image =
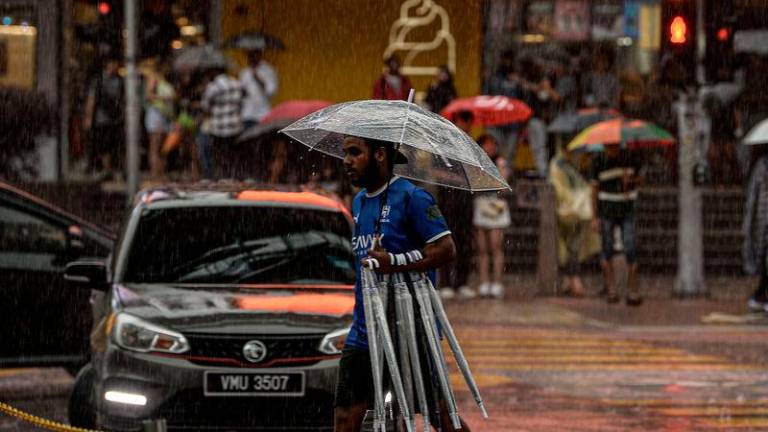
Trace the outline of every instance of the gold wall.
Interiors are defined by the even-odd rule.
[[[36,85],[36,51],[37,29],[33,27],[9,26],[0,26],[0,85],[31,89]]]
[[[383,70],[382,56],[389,44],[390,27],[400,16],[400,7],[404,0],[223,0],[222,33],[223,40],[243,31],[261,29],[282,39],[287,47],[285,51],[268,51],[265,58],[276,67],[280,81],[280,88],[274,102],[292,99],[324,99],[337,102],[371,97],[373,82]],[[481,87],[482,41],[482,0],[433,0],[447,12],[450,31],[455,41],[456,67],[455,83],[460,97],[479,94]],[[435,66],[446,62],[446,48],[419,54],[417,63]],[[428,41],[435,37],[435,27],[429,27],[413,30],[407,41]],[[426,90],[430,77],[410,77],[417,92]],[[240,53],[232,52],[242,64],[243,59]],[[419,0],[408,0],[415,4]]]

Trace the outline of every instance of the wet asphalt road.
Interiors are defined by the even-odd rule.
[[[527,299],[451,301],[447,307],[487,403],[490,419],[482,420],[459,374],[454,370],[452,377],[463,415],[474,431],[663,431],[768,430],[768,319],[742,313],[743,301],[700,301],[674,302],[664,299],[650,299],[643,307],[607,306],[598,298],[582,299]],[[61,369],[0,370],[0,399],[32,412],[61,420],[66,418],[66,400],[71,378]],[[37,429],[0,415],[0,431],[29,431]]]

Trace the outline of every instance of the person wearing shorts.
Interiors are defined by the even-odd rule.
[[[474,200],[473,224],[475,228],[475,239],[477,247],[477,263],[480,285],[478,290],[481,296],[486,297],[503,298],[505,288],[503,284],[504,248],[504,233],[511,223],[510,212],[507,201],[496,192],[487,192],[477,196]],[[488,155],[496,164],[503,177],[507,176],[507,168],[505,159],[498,155],[498,146],[495,138],[490,135],[485,135],[478,138],[478,143]],[[489,276],[489,267],[492,267],[492,272]]]
[[[362,188],[353,201],[352,210],[355,226],[352,241],[355,257],[356,280],[353,322],[342,353],[335,400],[335,432],[357,432],[361,430],[366,411],[372,408],[374,395],[361,281],[361,269],[363,265],[372,265],[379,274],[398,272],[428,272],[434,284],[434,270],[454,260],[456,256],[456,250],[449,228],[432,195],[405,179],[392,175],[394,164],[407,162],[404,156],[395,150],[392,143],[346,136],[343,143],[345,171],[352,184]],[[434,428],[441,427],[443,431],[453,431],[444,402],[439,402],[441,416],[430,416]],[[392,260],[393,255],[408,256],[407,260]],[[462,422],[462,431],[469,431],[468,427]]]
[[[638,157],[616,145],[605,145],[606,151],[596,156],[592,163],[593,205],[593,214],[596,215],[592,223],[593,228],[601,233],[601,263],[608,303],[616,303],[621,301],[617,291],[612,259],[615,250],[614,243],[614,234],[617,230],[621,235],[628,272],[626,305],[637,306],[643,303],[639,291],[637,277],[636,229],[636,203],[638,195],[638,187],[642,181],[640,161]]]

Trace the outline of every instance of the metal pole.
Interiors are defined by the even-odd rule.
[[[136,0],[125,0],[124,4],[125,48],[125,62],[127,73],[125,82],[126,102],[125,112],[126,154],[127,188],[127,199],[130,204],[138,190],[139,182],[139,118],[140,114],[139,97],[139,85],[138,72],[136,67],[137,45],[137,29],[138,24]]]
[[[556,205],[556,199],[554,189],[552,185],[544,181],[534,183],[534,187],[538,190],[538,206],[540,214],[538,240],[538,254],[537,271],[538,293],[546,295],[556,295],[558,290],[558,270],[559,266],[557,249],[558,247],[556,234],[557,230]]]
[[[678,264],[678,271],[673,290],[674,295],[680,297],[695,297],[705,295],[707,291],[704,281],[703,244],[703,210],[701,189],[694,184],[694,168],[704,160],[703,150],[705,145],[701,127],[705,124],[704,113],[701,104],[700,92],[695,90],[687,94],[681,94],[677,106],[679,142],[678,154],[679,172]],[[706,38],[704,26],[704,0],[696,0],[696,87],[700,88],[706,81],[703,62],[706,49]]]

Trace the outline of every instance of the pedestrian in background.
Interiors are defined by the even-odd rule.
[[[598,53],[594,61],[594,69],[584,77],[583,88],[584,101],[586,106],[607,109],[611,108],[618,110],[620,106],[621,87],[615,72],[613,70],[613,56],[608,52]]]
[[[208,115],[207,133],[211,138],[211,150],[214,167],[214,177],[223,176],[224,172],[234,161],[229,160],[236,137],[242,132],[243,128],[241,113],[244,93],[240,82],[227,74],[226,68],[213,69],[215,76],[206,87],[201,100],[201,105]]]
[[[523,58],[520,65],[521,74],[522,98],[533,111],[533,116],[527,121],[527,134],[529,145],[534,157],[536,173],[540,178],[547,178],[549,158],[547,124],[560,98],[550,79],[545,73],[540,64],[531,58]]]
[[[176,91],[168,79],[171,71],[171,66],[169,62],[164,60],[159,62],[155,71],[148,77],[145,95],[146,102],[144,122],[145,128],[149,136],[148,160],[151,178],[157,180],[164,176],[166,168],[166,158],[162,151],[164,141],[171,130],[171,126],[175,116],[175,107]]]
[[[443,299],[452,299],[458,295],[458,299],[471,299],[476,297],[477,293],[468,284],[468,280],[472,267],[473,258],[472,213],[472,193],[462,190],[450,188],[439,188],[437,192],[443,210],[448,217],[447,221],[455,241],[457,253],[456,259],[442,268],[440,272],[440,293]],[[474,120],[474,116],[471,111],[459,111],[456,116],[454,122],[459,129],[471,137],[471,130]]]
[[[475,238],[477,249],[477,270],[479,277],[479,294],[484,297],[503,298],[505,290],[503,282],[504,254],[504,237],[506,229],[511,225],[511,217],[507,201],[496,192],[478,193],[474,200],[473,224],[475,228]],[[508,177],[507,161],[499,155],[497,142],[492,135],[483,135],[478,139],[478,143],[495,164],[504,178]]]
[[[431,111],[439,114],[457,95],[453,80],[453,76],[447,66],[441,65],[437,75],[430,85],[425,98],[425,102]]]
[[[618,303],[620,299],[617,289],[612,260],[614,253],[614,231],[619,230],[623,241],[623,247],[628,270],[628,290],[626,300],[627,306],[637,306],[642,304],[637,278],[636,227],[636,203],[638,195],[638,188],[642,182],[641,162],[637,154],[621,149],[619,144],[605,145],[605,151],[597,155],[592,162],[593,210],[594,218],[592,224],[593,229],[601,234],[601,264],[603,271],[607,303]]]
[[[242,114],[244,129],[248,129],[257,124],[271,111],[271,100],[278,90],[278,76],[273,66],[263,59],[264,50],[252,50],[247,53],[248,59],[248,65],[240,71],[239,80],[245,92],[242,108]]]
[[[742,252],[744,270],[749,275],[760,275],[759,283],[748,302],[749,309],[753,311],[763,311],[768,303],[768,269],[766,263],[768,243],[768,145],[753,146],[752,153],[754,159],[747,189],[742,230],[744,237]]]
[[[490,77],[485,93],[489,95],[496,95],[509,97],[515,99],[521,99],[523,91],[520,76],[518,75],[515,60],[514,52],[507,51],[502,54],[498,68],[495,74]],[[516,152],[516,147],[520,130],[520,126],[515,124],[487,128],[488,132],[493,135],[499,144],[499,154],[512,164],[514,163]]]
[[[105,60],[103,69],[90,85],[88,91],[83,125],[84,131],[88,136],[89,148],[89,169],[100,179],[114,178],[119,175],[116,169],[124,149],[124,81],[119,72],[121,63],[119,57],[110,57]]]
[[[386,100],[407,100],[410,91],[412,87],[410,80],[405,76],[400,73],[400,63],[399,58],[393,55],[385,59],[386,71],[375,82],[373,86],[373,99]]]
[[[581,175],[575,162],[576,154],[568,153],[560,149],[550,162],[549,171],[549,180],[555,189],[557,222],[558,254],[563,279],[560,288],[562,294],[577,297],[582,297],[586,294],[580,276],[580,266],[583,261],[599,251],[599,240],[596,234],[590,228],[591,222],[594,216],[592,206],[592,191],[590,183]]]

